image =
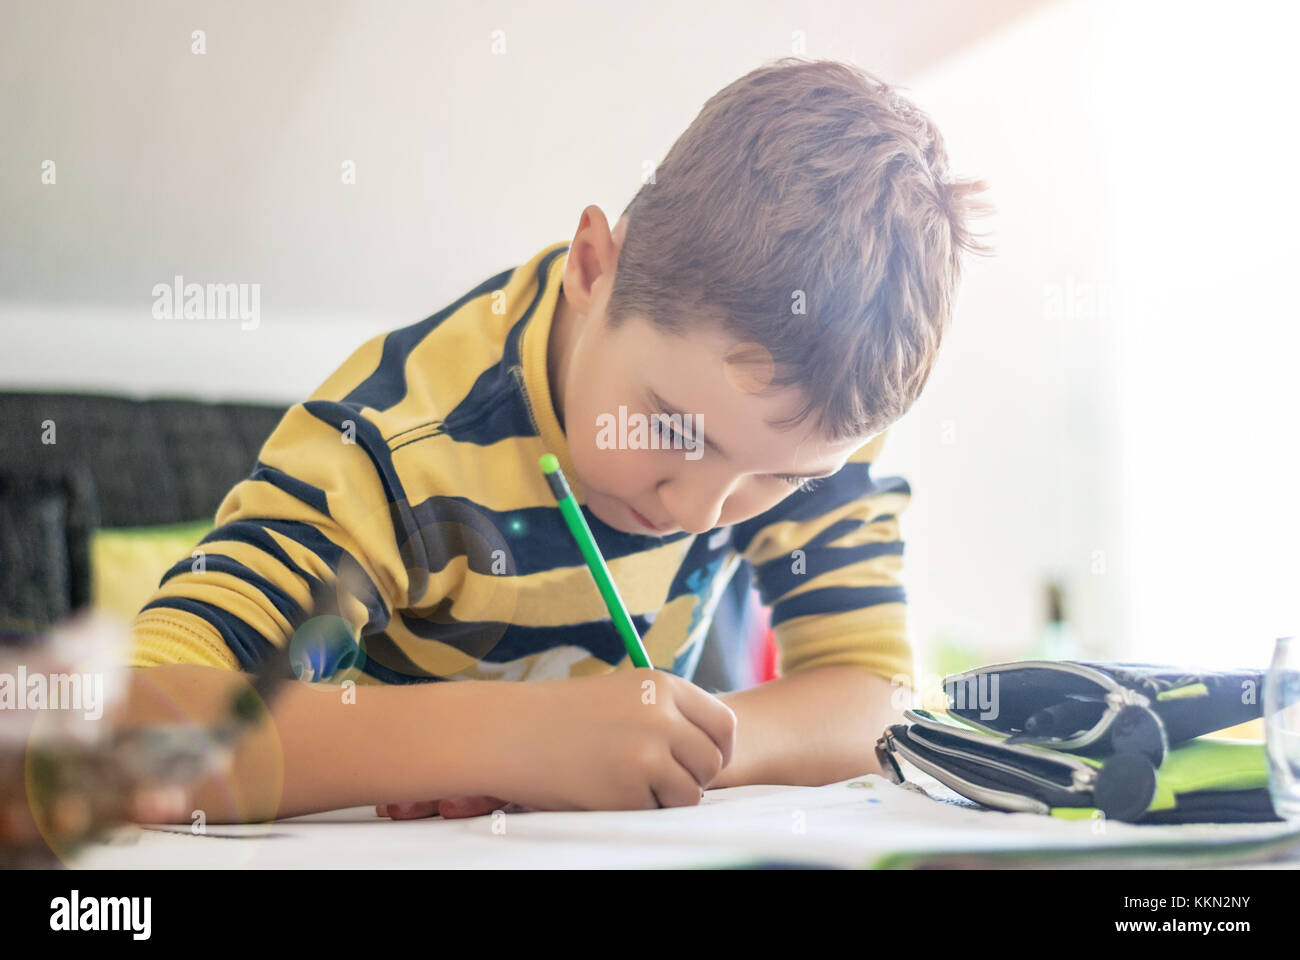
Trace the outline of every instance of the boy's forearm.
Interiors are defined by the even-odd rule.
[[[881,773],[873,748],[876,740],[887,725],[903,720],[892,702],[895,687],[882,677],[855,666],[828,666],[770,681],[750,689],[720,696],[734,711],[737,719],[735,752],[731,763],[721,771],[712,788],[756,783],[819,785],[836,782],[866,773]]]
[[[492,765],[500,751],[493,749],[490,719],[498,709],[507,684],[495,680],[470,683],[435,683],[404,686],[356,686],[348,703],[338,686],[292,682],[282,685],[267,716],[241,740],[229,770],[212,776],[194,786],[189,804],[213,823],[252,822],[354,806],[490,793],[495,784]],[[226,715],[233,692],[248,685],[247,675],[215,668],[180,664],[133,669],[123,723],[212,723]]]

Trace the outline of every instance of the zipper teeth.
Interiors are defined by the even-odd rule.
[[[1045,814],[1050,812],[1050,805],[1023,795],[982,787],[931,763],[897,741],[891,740],[893,749],[916,767],[955,791],[990,807]]]
[[[1064,661],[1025,660],[994,664],[987,667],[963,672],[947,679],[957,681],[983,674],[1008,672],[999,668],[1019,669],[1042,668],[1066,672],[1092,680],[1108,690],[1112,690],[1122,686],[1118,682],[1093,668]]]
[[[1004,761],[996,760],[977,755],[971,762],[987,765],[993,768],[1025,779],[1044,787],[1068,791],[1071,786],[1054,781],[1035,773],[1025,771],[1015,767]],[[972,759],[967,755],[955,748],[922,741],[926,747],[949,756],[954,756],[966,759]],[[1069,770],[1070,778],[1073,784],[1075,771]],[[1046,758],[1047,762],[1051,762],[1050,758]]]
[[[1074,774],[1092,770],[1090,766],[1078,758],[1068,755],[1045,754],[1029,745],[1009,744],[998,741],[1001,748],[1021,756],[1043,758],[1069,768]],[[984,739],[979,734],[952,728],[938,721],[929,721],[909,710],[904,712],[905,717],[925,730],[949,734],[959,739],[974,743],[984,743]],[[1007,736],[998,731],[992,731],[992,735],[1002,738]]]
[[[533,401],[527,389],[521,363],[510,366],[509,370],[524,400],[524,405],[530,419],[531,426],[540,439],[542,432],[536,414],[533,408]]]

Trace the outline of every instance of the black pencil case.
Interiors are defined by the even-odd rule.
[[[1143,753],[1123,752],[1106,757],[1084,756],[1036,744],[1012,743],[1009,736],[979,729],[955,717],[914,709],[903,714],[908,723],[889,726],[875,746],[882,770],[897,784],[905,780],[900,758],[963,796],[994,809],[1012,812],[1030,812],[1072,819],[1095,817],[1097,811],[1114,820],[1147,824],[1277,821],[1268,790],[1267,760],[1262,742],[1198,737],[1170,749],[1158,768]]]
[[[1040,745],[1087,756],[1108,756],[1119,753],[1139,753],[1159,768],[1171,746],[1262,716],[1263,672],[1256,670],[1190,671],[1167,666],[1136,663],[1029,660],[995,664],[944,678],[949,713],[978,729],[1007,736],[1007,745]]]

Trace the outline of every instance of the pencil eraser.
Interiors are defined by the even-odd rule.
[[[559,468],[559,463],[557,457],[553,454],[548,453],[541,456],[539,461],[541,468],[544,473],[555,473]]]

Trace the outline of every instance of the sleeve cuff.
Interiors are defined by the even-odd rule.
[[[132,623],[132,640],[128,663],[132,667],[154,666],[181,663],[218,667],[238,671],[240,667],[234,655],[213,628],[197,617],[182,611],[166,609],[143,610]]]

